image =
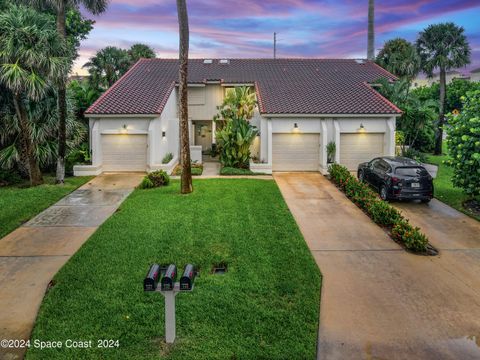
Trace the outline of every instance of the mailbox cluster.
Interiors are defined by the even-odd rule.
[[[182,292],[192,291],[194,280],[196,274],[193,265],[189,264],[185,266],[184,271],[179,283],[176,281],[177,273],[177,269],[175,265],[171,264],[167,266],[161,266],[158,264],[153,264],[149,269],[143,283],[144,291],[149,292],[153,291],[161,293],[165,298],[165,338],[167,343],[173,343],[176,337],[175,310],[175,297],[177,293]],[[160,282],[160,288],[158,285]]]
[[[158,283],[160,282],[160,291],[173,291],[175,288],[177,273],[176,265],[172,264],[163,267],[157,264],[152,264],[144,280],[144,291],[156,291],[158,287]],[[179,290],[184,291],[192,291],[195,275],[194,266],[191,264],[187,264],[184,269],[183,275],[180,279]]]

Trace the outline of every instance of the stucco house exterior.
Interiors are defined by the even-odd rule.
[[[250,86],[255,91],[258,104],[251,122],[260,131],[252,147],[252,156],[258,160],[250,164],[253,171],[268,173],[275,171],[327,171],[326,145],[333,141],[336,145],[335,160],[353,170],[359,163],[381,155],[395,155],[395,120],[402,112],[375,90],[375,81],[379,78],[395,80],[394,76],[371,61],[348,59],[190,59],[189,64],[188,85],[189,121],[192,161],[202,162],[202,155],[216,143],[214,116],[228,89],[238,86]],[[178,99],[178,59],[141,59],[87,110],[92,161],[92,165],[74,166],[75,175],[93,175],[114,171],[150,171],[161,169],[171,172],[178,161],[179,140]],[[168,152],[174,155],[169,164],[162,164],[162,160]]]

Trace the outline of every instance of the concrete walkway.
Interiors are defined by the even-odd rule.
[[[56,273],[90,236],[118,207],[145,175],[138,173],[130,174],[108,174],[97,177],[41,213],[19,228],[0,240],[0,339],[28,339],[47,286]],[[0,359],[13,359],[22,358],[24,351],[20,349],[0,349]]]
[[[425,257],[407,253],[395,243],[357,207],[320,174],[310,173],[277,173],[274,177],[309,246],[324,276],[321,299],[318,359],[480,359],[480,241],[478,225],[461,216],[451,219],[447,236],[440,238],[435,237],[433,229],[426,231],[431,238],[431,242],[440,250],[440,257]],[[419,219],[423,216],[423,211],[410,209],[411,205],[406,213]],[[427,222],[439,214],[433,212],[424,219],[413,222]],[[441,231],[447,229],[441,225],[443,220],[437,220]],[[432,207],[439,205],[433,202]]]

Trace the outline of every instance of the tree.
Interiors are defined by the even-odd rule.
[[[468,92],[462,99],[463,105],[463,110],[458,116],[452,115],[448,116],[450,125],[447,129],[447,142],[450,158],[449,164],[453,167],[453,175],[452,182],[454,186],[462,188],[465,193],[472,199],[476,196],[480,195],[480,90]]]
[[[98,99],[102,92],[96,87],[92,86],[92,84],[87,80],[80,81],[74,80],[69,83],[68,88],[75,102],[76,114],[77,118],[79,119],[87,125],[88,123],[84,116],[85,111]]]
[[[135,64],[136,62],[142,58],[154,58],[156,57],[155,52],[152,48],[147,45],[139,43],[132,45],[130,49],[129,48],[128,53],[130,60],[131,65]]]
[[[2,64],[0,72],[0,82],[11,91],[16,116],[18,120],[22,153],[21,155],[27,165],[31,185],[37,185],[43,182],[42,175],[37,161],[35,157],[32,135],[32,129],[26,107],[26,100],[38,101],[45,95],[49,85],[61,78],[68,67],[67,50],[64,43],[59,37],[55,29],[54,21],[50,15],[38,13],[33,9],[21,6],[11,6],[0,14],[0,59]]]
[[[180,134],[181,146],[180,153],[182,170],[181,179],[181,193],[185,194],[193,192],[191,169],[190,147],[189,142],[188,115],[188,95],[187,88],[188,62],[189,40],[189,27],[186,0],[177,0],[177,6],[179,30],[179,106]]]
[[[470,58],[471,50],[464,32],[464,28],[458,26],[451,22],[429,25],[425,30],[420,33],[416,43],[417,50],[420,56],[422,70],[426,72],[429,76],[433,76],[433,71],[438,68],[440,72],[440,81],[439,85],[440,89],[439,100],[439,115],[435,137],[435,148],[434,153],[438,155],[442,154],[443,127],[444,123],[445,111],[446,81],[446,71],[463,66],[470,63]]]
[[[55,11],[56,15],[56,25],[58,34],[60,37],[60,41],[64,42],[65,46],[68,44],[67,31],[67,13],[70,8],[77,9],[80,5],[87,11],[95,15],[97,15],[105,11],[107,7],[108,0],[24,0],[36,6],[42,10],[47,6]],[[57,183],[64,183],[65,171],[66,139],[66,87],[68,74],[76,52],[71,52],[69,66],[65,71],[62,77],[58,81],[57,89],[58,97],[58,114],[59,118],[58,141],[58,151],[56,179]]]
[[[94,86],[104,89],[111,87],[118,79],[128,71],[130,64],[130,59],[126,50],[115,47],[109,46],[98,51],[94,57],[90,58],[90,61],[86,63],[83,67],[88,69],[91,76],[90,80]]]
[[[373,61],[375,58],[375,40],[374,23],[374,19],[375,9],[374,0],[369,0],[368,11],[368,40],[367,59]]]
[[[420,70],[420,58],[414,45],[402,38],[396,38],[386,42],[376,58],[376,63],[390,72],[400,78],[404,78],[411,80],[417,76]]]

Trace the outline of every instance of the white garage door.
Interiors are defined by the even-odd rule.
[[[369,161],[376,157],[384,155],[384,133],[378,133],[370,134],[362,133],[357,134],[340,134],[340,163],[351,170],[356,170],[359,163]]]
[[[147,135],[126,135],[102,135],[103,171],[145,171],[147,162]]]
[[[272,134],[272,151],[273,159],[272,163],[273,171],[319,171],[320,134]]]

